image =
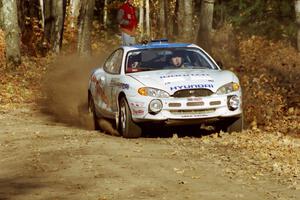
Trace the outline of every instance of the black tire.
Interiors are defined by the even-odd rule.
[[[91,95],[90,95],[88,99],[89,103],[88,101],[88,113],[90,117],[91,119],[92,117],[93,122],[93,126],[94,130],[101,130],[99,123],[99,119],[98,118],[95,110],[95,106],[94,101]]]
[[[141,136],[142,132],[142,131],[141,127],[133,122],[132,119],[131,113],[126,99],[124,97],[120,99],[119,106],[119,130],[123,137],[128,138],[137,138]]]
[[[243,130],[244,126],[244,122],[243,115],[240,116],[240,117],[233,121],[234,122],[230,124],[227,128],[227,132],[231,133],[234,132],[241,132]]]
[[[219,131],[223,130],[222,131],[230,133],[235,132],[241,132],[243,130],[244,126],[244,122],[243,115],[239,116],[241,117],[237,117],[229,119],[220,123],[218,127],[218,131]]]

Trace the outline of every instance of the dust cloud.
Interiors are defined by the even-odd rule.
[[[107,55],[99,55],[89,58],[81,58],[77,56],[60,57],[49,66],[47,71],[45,77],[42,87],[43,92],[45,97],[40,103],[42,103],[43,111],[50,115],[54,116],[55,120],[61,122],[74,126],[82,127],[83,128],[87,128],[86,122],[82,120],[81,112],[79,112],[79,108],[86,105],[87,108],[87,97],[88,81],[91,74],[94,69],[102,66],[104,60]]]

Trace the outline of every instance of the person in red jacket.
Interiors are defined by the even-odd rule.
[[[126,0],[125,2],[120,8],[118,12],[118,16],[117,17],[122,35],[123,45],[131,45],[135,44],[135,38],[137,26],[138,24],[137,13],[136,9],[133,5],[133,0]]]

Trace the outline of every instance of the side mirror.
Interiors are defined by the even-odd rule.
[[[222,69],[223,69],[223,63],[220,61],[216,61],[217,65]]]

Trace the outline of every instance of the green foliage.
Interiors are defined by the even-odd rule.
[[[248,34],[263,35],[269,37],[273,39],[279,39],[283,38],[294,39],[296,32],[294,4],[293,0],[249,0],[217,0],[215,7],[215,24],[219,25],[225,21],[228,21],[233,24],[234,28],[239,31]]]

